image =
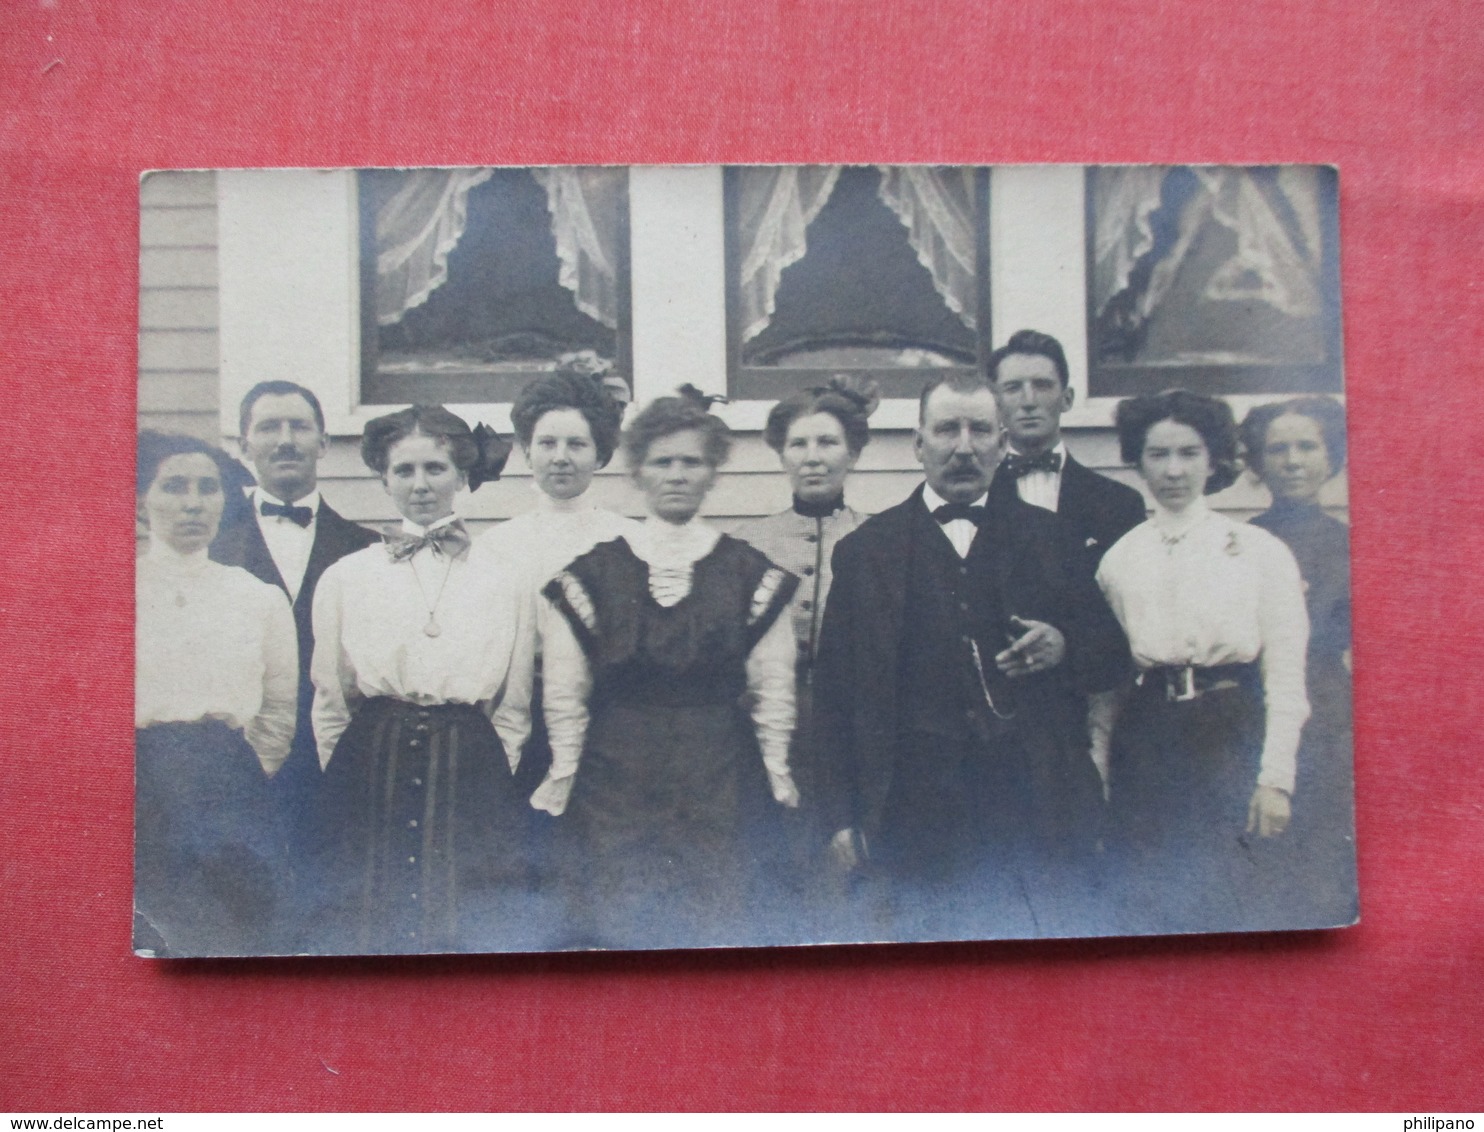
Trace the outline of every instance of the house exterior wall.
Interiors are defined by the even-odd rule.
[[[222,402],[220,271],[218,252],[218,175],[211,172],[150,174],[141,185],[141,250],[139,426],[185,432],[234,448],[235,408]],[[740,428],[732,458],[707,503],[706,514],[723,527],[788,506],[788,488],[774,453],[765,446],[758,431]],[[849,483],[850,502],[861,511],[876,512],[904,498],[921,479],[905,422],[897,411],[889,428],[878,428]],[[375,525],[395,518],[389,499],[359,458],[358,436],[342,433],[332,436],[330,450],[321,466],[321,488],[332,505],[354,521]],[[477,530],[530,509],[536,502],[530,474],[517,450],[503,479],[462,501],[460,508]],[[1069,449],[1087,466],[1137,487],[1139,478],[1119,460],[1115,433],[1105,425],[1086,425],[1067,429]],[[643,502],[616,464],[599,474],[592,489],[598,502],[627,514],[640,515]],[[1213,500],[1217,507],[1243,519],[1267,507],[1266,491],[1246,476]],[[1325,498],[1331,512],[1346,518],[1348,507],[1344,476],[1327,486]],[[636,320],[640,318],[644,289],[635,288]],[[313,373],[295,378],[317,389]],[[489,422],[503,430],[509,426],[499,419]],[[1065,322],[1086,322],[1079,313]]]

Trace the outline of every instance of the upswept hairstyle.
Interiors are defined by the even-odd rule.
[[[1344,408],[1332,397],[1315,395],[1259,406],[1251,409],[1241,424],[1241,438],[1247,466],[1260,478],[1264,472],[1264,452],[1269,427],[1277,418],[1292,414],[1306,416],[1318,425],[1328,456],[1332,475],[1340,472],[1345,465],[1347,453]]]
[[[996,381],[999,364],[1007,357],[1013,355],[1031,355],[1045,357],[1051,360],[1063,389],[1069,384],[1069,370],[1064,351],[1058,340],[1050,335],[1032,329],[1023,329],[1013,334],[1005,344],[991,353],[986,366],[987,374],[991,382]]]
[[[796,391],[778,402],[769,413],[763,434],[764,440],[775,452],[782,453],[789,429],[796,420],[821,412],[828,413],[838,420],[844,432],[847,447],[851,454],[858,455],[870,439],[868,419],[879,403],[879,393],[874,383],[859,385],[844,375],[834,375],[826,385]]]
[[[202,454],[208,456],[217,465],[225,493],[234,488],[252,484],[251,478],[244,468],[219,448],[193,436],[146,429],[139,432],[136,462],[136,487],[138,495],[144,495],[154,482],[161,464],[170,457],[186,454]]]
[[[537,423],[547,412],[566,409],[577,410],[589,424],[600,467],[609,464],[618,443],[623,408],[602,384],[602,375],[560,370],[538,378],[524,387],[512,407],[511,418],[516,436],[523,448],[530,448]]]
[[[367,466],[381,477],[387,472],[391,447],[409,436],[419,435],[442,441],[454,466],[466,474],[471,493],[484,483],[498,479],[510,454],[511,444],[482,424],[471,430],[464,420],[440,405],[414,405],[406,409],[376,418],[367,423],[361,442],[361,455]]]
[[[319,431],[323,434],[326,430],[326,422],[322,407],[316,395],[306,387],[286,380],[271,380],[261,382],[253,386],[243,397],[239,411],[239,436],[246,437],[253,407],[258,400],[265,396],[276,395],[297,395],[305,399],[311,409]]]
[[[702,434],[704,442],[704,456],[710,466],[716,468],[726,462],[731,450],[731,433],[725,422],[709,412],[710,404],[723,398],[705,395],[692,385],[687,384],[680,387],[676,395],[660,397],[641,410],[623,431],[622,447],[626,463],[631,473],[641,467],[652,445],[658,440],[677,433],[694,430]]]
[[[1202,437],[1213,468],[1204,488],[1206,494],[1216,493],[1235,482],[1239,471],[1237,426],[1230,406],[1223,400],[1177,388],[1157,394],[1137,396],[1120,401],[1116,407],[1115,420],[1122,458],[1127,464],[1138,467],[1148,433],[1155,424],[1171,419],[1193,429]]]

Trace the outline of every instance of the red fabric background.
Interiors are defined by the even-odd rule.
[[[13,0],[0,9],[0,371],[3,387],[4,650],[0,673],[4,782],[0,826],[0,1108],[39,1110],[626,1107],[1346,1108],[1431,1110],[1484,1107],[1484,762],[1480,757],[1484,603],[1479,596],[1484,443],[1484,19],[1468,0],[1211,3],[759,0],[749,3],[529,0],[457,5],[348,0],[278,5],[247,0],[139,5]],[[1309,935],[637,956],[152,964],[129,954],[132,466],[139,171],[157,167],[462,163],[808,161],[1326,161],[1340,164],[1354,522],[1362,927]]]

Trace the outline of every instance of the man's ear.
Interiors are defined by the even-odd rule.
[[[1061,411],[1066,412],[1071,409],[1075,399],[1075,389],[1068,383],[1064,388],[1061,399]]]

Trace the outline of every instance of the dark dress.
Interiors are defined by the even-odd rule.
[[[282,832],[257,755],[239,730],[217,720],[158,723],[136,730],[135,947],[158,954],[195,955],[252,955],[279,950],[276,922],[282,914],[280,886],[284,857]]]
[[[1357,914],[1354,827],[1352,684],[1343,656],[1351,648],[1349,528],[1317,506],[1280,502],[1250,521],[1282,539],[1294,554],[1305,584],[1305,601],[1311,622],[1306,671],[1311,713],[1303,731],[1288,840],[1287,899],[1298,903],[1300,915],[1316,912],[1329,923],[1352,918]]]
[[[543,591],[571,625],[588,661],[592,682],[587,733],[568,811],[580,926],[602,946],[656,947],[748,942],[754,923],[746,904],[771,806],[759,744],[743,702],[747,691],[746,659],[787,606],[798,581],[747,544],[723,534],[713,549],[694,564],[691,591],[674,606],[663,607],[651,597],[647,566],[622,538],[601,544],[572,563]]]

